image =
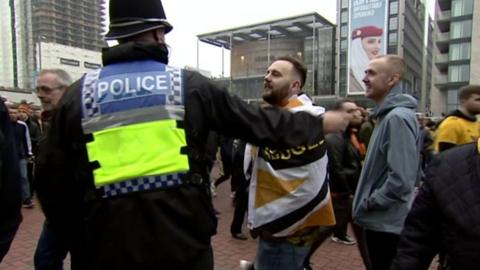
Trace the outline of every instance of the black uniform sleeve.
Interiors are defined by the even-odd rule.
[[[270,107],[260,108],[260,106],[250,105],[239,98],[228,93],[225,89],[218,86],[212,81],[207,79],[196,73],[191,73],[188,79],[189,88],[186,106],[186,118],[190,126],[200,130],[203,124],[223,135],[244,140],[255,145],[269,146],[276,148],[284,148],[290,146],[296,146],[306,144],[314,144],[324,139],[323,130],[322,119],[305,112],[292,113],[278,108]]]

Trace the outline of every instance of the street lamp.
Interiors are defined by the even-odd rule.
[[[245,56],[241,55],[243,56],[240,56],[241,63],[245,65],[246,69],[246,87],[247,91],[251,90],[249,88],[249,65],[245,58]]]
[[[298,51],[297,54],[298,59],[301,60],[302,60],[302,56],[303,56],[302,52]]]

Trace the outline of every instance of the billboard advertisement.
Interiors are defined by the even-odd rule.
[[[375,57],[386,53],[386,45],[388,29],[387,30],[388,10],[388,0],[350,0],[349,17],[348,67],[348,82],[347,86],[348,94],[364,94],[366,90],[365,85],[362,81],[369,61]]]

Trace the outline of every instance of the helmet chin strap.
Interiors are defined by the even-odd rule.
[[[152,31],[152,34],[155,41],[156,42],[158,43],[159,41],[158,34],[157,36],[157,31],[155,30],[156,31]]]

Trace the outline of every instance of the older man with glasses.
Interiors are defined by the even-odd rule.
[[[68,252],[74,253],[72,256],[72,269],[77,269],[76,257],[75,250],[78,242],[76,237],[77,225],[70,221],[66,222],[46,218],[37,246],[34,257],[35,269],[39,270],[46,269],[53,269],[58,270],[63,269],[63,261],[66,257]],[[43,135],[39,143],[39,152],[44,151],[46,138],[47,137],[49,124],[53,111],[56,107],[64,93],[72,82],[70,75],[65,71],[61,69],[45,69],[40,72],[34,92],[40,100],[43,110],[41,116],[43,131]],[[38,198],[42,206],[48,205],[49,201],[45,199],[54,187],[47,181],[35,181],[35,187],[37,191]],[[37,165],[47,161],[39,159],[35,161]]]
[[[45,69],[41,71],[37,80],[37,86],[34,91],[38,98],[40,99],[42,107],[44,111],[52,111],[55,107],[59,101],[67,87],[72,83],[72,79],[66,71],[59,69]]]

